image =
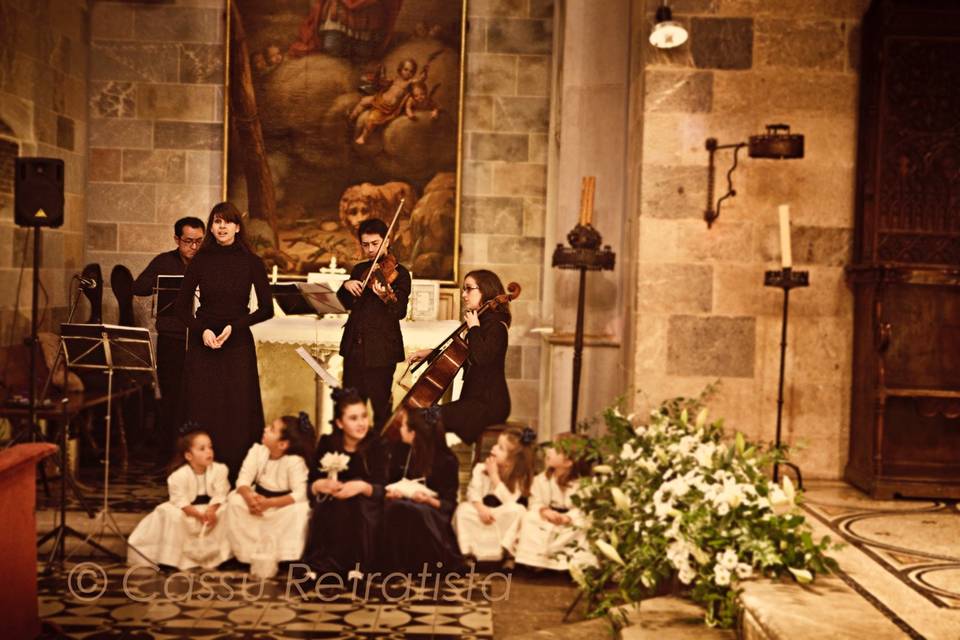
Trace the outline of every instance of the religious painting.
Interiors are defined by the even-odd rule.
[[[230,0],[228,7],[228,78],[225,103],[225,197],[247,213],[250,242],[268,265],[286,274],[306,274],[335,263],[348,269],[359,260],[358,226],[366,219],[396,220],[391,236],[391,250],[416,278],[450,282],[457,281],[465,0]]]

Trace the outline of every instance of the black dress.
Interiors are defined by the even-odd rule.
[[[474,444],[485,427],[505,422],[510,414],[511,406],[509,391],[505,376],[505,361],[508,342],[507,315],[499,311],[489,311],[480,316],[480,326],[469,329],[466,338],[470,353],[464,367],[464,382],[459,400],[439,406],[445,431],[456,433],[466,444]]]
[[[406,499],[385,500],[378,553],[378,569],[385,573],[394,572],[417,573],[425,569],[434,575],[462,571],[464,563],[452,526],[452,516],[457,503],[459,483],[457,458],[447,447],[436,451],[431,473],[426,482],[427,487],[437,492],[440,508]],[[410,447],[402,443],[391,445],[388,484],[403,479]]]
[[[216,244],[203,247],[188,265],[177,301],[177,315],[189,329],[188,347],[184,365],[182,400],[185,420],[194,421],[210,434],[218,460],[229,466],[231,482],[236,478],[248,449],[259,440],[265,424],[259,382],[255,345],[250,326],[273,317],[273,303],[265,268],[261,260],[238,243],[225,246]],[[232,325],[231,335],[220,349],[211,349],[202,343],[202,332],[208,328],[218,336],[227,325]],[[254,313],[247,311],[251,285],[255,288],[258,307]],[[200,305],[195,317],[192,311],[194,291],[198,285],[200,289]]]
[[[372,564],[382,512],[386,467],[386,453],[378,435],[372,432],[359,447],[362,452],[348,452],[343,448],[343,432],[337,429],[334,434],[324,435],[318,443],[316,459],[310,471],[310,484],[324,476],[320,470],[320,461],[327,452],[339,452],[347,454],[350,458],[347,469],[338,474],[339,481],[364,480],[373,486],[372,496],[359,495],[343,500],[324,494],[314,496],[307,538],[302,559],[319,576],[325,573],[336,573],[344,577],[359,564],[361,572],[368,572]]]
[[[355,388],[363,398],[371,400],[374,416],[374,427],[377,432],[391,415],[391,391],[396,364],[405,358],[400,322],[406,315],[411,286],[411,278],[408,270],[401,265],[397,265],[397,277],[392,285],[397,302],[384,302],[368,287],[358,298],[341,286],[336,295],[343,306],[351,311],[341,340],[339,353],[344,359],[343,386]],[[371,261],[366,261],[354,266],[349,279],[362,280],[364,271],[370,266]]]

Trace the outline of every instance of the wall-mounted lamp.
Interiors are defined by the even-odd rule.
[[[673,20],[672,13],[665,0],[663,0],[661,6],[657,8],[655,19],[655,24],[649,38],[650,43],[656,47],[666,49],[680,46],[686,42],[688,38],[688,32],[680,23]]]
[[[798,159],[804,157],[804,136],[800,134],[791,134],[789,124],[771,124],[766,126],[766,133],[749,137],[747,142],[742,142],[722,145],[714,138],[707,138],[705,146],[709,154],[707,196],[707,207],[704,213],[704,217],[709,229],[719,216],[721,204],[726,199],[737,195],[732,183],[732,174],[738,165],[738,153],[741,148],[748,147],[748,155],[752,158],[779,159]],[[716,201],[716,207],[713,203],[715,180],[715,154],[717,150],[734,148],[733,162],[727,173],[728,191]]]

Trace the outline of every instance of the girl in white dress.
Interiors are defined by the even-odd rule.
[[[515,557],[517,563],[537,568],[565,571],[569,566],[568,555],[574,551],[568,545],[584,533],[576,526],[582,522],[579,510],[575,508],[571,499],[577,488],[577,481],[586,471],[585,462],[573,458],[556,447],[547,447],[545,454],[546,470],[535,477],[531,489],[528,510],[520,521]],[[557,441],[573,440],[582,442],[582,437],[569,433],[558,435]]]
[[[306,414],[301,411],[298,417],[284,416],[275,420],[264,428],[261,443],[252,445],[244,459],[238,476],[236,490],[231,493],[227,501],[227,509],[231,524],[228,533],[233,553],[240,562],[249,563],[260,545],[271,539],[279,562],[292,561],[302,557],[310,508],[307,500],[308,460],[312,459],[315,440],[315,431]]]
[[[211,439],[206,432],[188,428],[177,440],[175,457],[170,467],[173,471],[167,478],[169,501],[160,505],[139,523],[129,538],[127,563],[136,566],[145,566],[155,563],[185,570],[196,567],[213,568],[231,557],[230,546],[226,533],[225,510],[220,510],[230,489],[227,465],[215,462]],[[204,554],[201,565],[184,552],[185,544],[195,542],[202,529],[212,553]],[[212,554],[214,545],[218,551]]]
[[[475,466],[467,490],[467,501],[459,504],[455,512],[453,523],[461,552],[469,563],[479,561],[499,561],[503,559],[505,549],[512,549],[517,529],[516,524],[526,511],[525,504],[530,493],[535,461],[534,446],[536,435],[531,428],[509,427],[500,434],[486,461]],[[504,563],[505,570],[513,569],[513,558],[508,556]]]

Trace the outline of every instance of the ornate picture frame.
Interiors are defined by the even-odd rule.
[[[227,0],[227,80],[224,99],[224,197],[249,214],[248,238],[269,267],[276,265],[281,273],[300,276],[335,262],[349,270],[360,256],[356,230],[361,221],[375,216],[389,224],[399,210],[391,241],[392,251],[416,278],[448,283],[458,282],[462,125],[467,0]]]

